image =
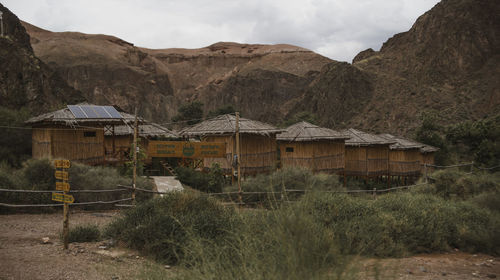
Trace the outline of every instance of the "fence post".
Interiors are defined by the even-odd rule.
[[[474,161],[472,161],[471,163],[470,170],[471,175],[473,173],[473,169]]]
[[[373,198],[376,199],[376,195],[377,189],[375,188],[373,188]]]
[[[425,183],[428,183],[428,178],[427,169],[427,165],[428,164],[424,163],[424,169]]]

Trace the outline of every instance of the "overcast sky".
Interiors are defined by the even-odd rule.
[[[87,33],[113,35],[142,47],[153,48],[201,48],[220,41],[272,44],[283,43],[304,47],[333,59],[350,62],[357,53],[368,48],[378,50],[387,39],[397,33],[407,31],[418,17],[433,7],[440,0],[210,0],[71,0],[1,0],[3,4],[13,12],[22,20],[51,31],[76,31]]]

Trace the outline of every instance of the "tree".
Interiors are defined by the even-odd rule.
[[[179,109],[178,110],[178,114],[174,117],[172,119],[173,122],[185,122],[189,125],[192,125],[201,122],[201,121],[203,117],[203,103],[198,101],[193,102],[181,105]]]
[[[297,113],[290,118],[284,121],[281,125],[281,126],[286,127],[302,121],[304,121],[308,122],[312,124],[317,124],[318,122],[318,117],[314,114],[310,112],[306,111],[302,111],[302,112]]]
[[[235,108],[231,105],[225,105],[225,106],[217,108],[217,109],[213,111],[209,111],[208,115],[207,116],[208,118],[212,118],[220,115],[231,114],[236,112]]]

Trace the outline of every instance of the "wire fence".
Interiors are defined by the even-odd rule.
[[[223,205],[249,205],[263,203],[259,201],[244,201],[241,197],[250,196],[263,196],[267,197],[272,196],[276,197],[278,195],[281,199],[286,198],[288,193],[299,193],[303,194],[311,192],[346,194],[358,194],[362,193],[375,195],[401,190],[408,190],[420,186],[431,184],[428,180],[434,181],[436,179],[429,176],[425,176],[426,182],[417,184],[393,187],[381,189],[373,188],[375,189],[341,190],[314,190],[292,189],[284,189],[281,191],[262,191],[240,192],[235,191],[231,192],[209,193],[204,194],[213,197],[227,197],[231,200],[241,200],[236,202],[232,201],[224,201]],[[113,189],[79,190],[71,190],[67,193],[101,193],[124,192],[140,192],[152,194],[167,194],[163,192],[123,185],[117,185],[117,188]],[[132,205],[121,205],[117,203],[134,200],[131,198],[124,198],[105,201],[100,200],[96,201],[80,202],[71,203],[71,205],[77,206],[111,204],[117,204],[114,206],[134,206]],[[52,193],[62,193],[62,191],[52,190],[36,190],[0,188],[0,193],[4,192],[11,193],[33,193],[37,194]],[[56,207],[63,206],[63,203],[41,204],[22,204],[0,203],[0,206],[14,208],[41,207]],[[441,168],[452,168],[468,166],[474,167],[474,162],[469,163],[443,166],[427,164],[428,167]],[[486,168],[475,167],[480,170],[491,170],[500,168],[500,165]]]

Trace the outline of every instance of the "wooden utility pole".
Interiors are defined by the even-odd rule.
[[[64,249],[67,250],[69,245],[69,205],[65,200],[63,207],[63,237]],[[63,191],[64,196],[66,196],[68,194],[66,190]]]
[[[236,125],[235,123],[236,131],[236,144],[237,164],[237,175],[238,175],[237,180],[238,186],[240,204],[242,202],[241,191],[242,193],[241,184],[241,180],[240,153],[240,142],[239,123],[239,112],[236,112]]]
[[[134,128],[133,147],[133,182],[132,199],[132,203],[135,204],[135,200],[136,192],[135,194],[137,175],[137,152],[138,146],[137,146],[138,126],[137,111],[137,107],[135,107],[135,111],[134,116],[135,114],[134,124]]]

